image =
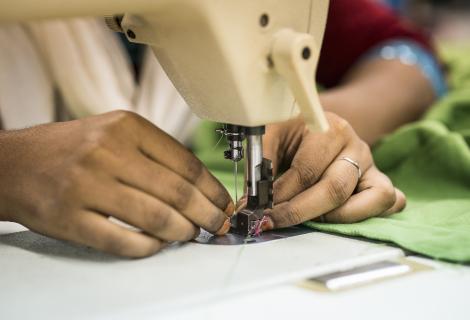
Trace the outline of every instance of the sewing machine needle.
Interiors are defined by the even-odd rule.
[[[238,187],[237,183],[238,173],[238,162],[235,161],[234,164],[234,172],[235,196],[235,206],[238,200]]]

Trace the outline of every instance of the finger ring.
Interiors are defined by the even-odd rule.
[[[358,178],[359,180],[362,176],[362,172],[358,162],[355,161],[348,157],[343,157],[338,160],[343,160],[348,162],[357,168],[358,172]]]

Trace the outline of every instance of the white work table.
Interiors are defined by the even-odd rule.
[[[315,232],[290,238],[263,243],[240,246],[224,246],[189,244],[170,248],[150,258],[139,260],[124,260],[100,254],[90,249],[79,247],[37,235],[10,223],[0,223],[0,319],[205,319],[399,319],[470,319],[470,267],[436,262],[420,258],[411,258],[432,265],[435,269],[411,274],[336,293],[314,291],[297,286],[301,279],[350,266],[400,257],[403,252],[394,248]]]

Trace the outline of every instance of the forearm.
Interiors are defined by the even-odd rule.
[[[25,135],[22,133],[29,129],[24,129],[22,130],[0,130],[0,221],[14,221],[19,208],[15,205],[14,196],[21,187],[20,177],[24,173],[18,171],[16,167],[21,161],[21,150],[24,144],[25,144],[22,138]]]
[[[360,64],[351,71],[341,85],[333,89],[325,91],[321,95],[322,104],[325,110],[333,112],[349,121],[361,138],[370,144],[374,143],[384,135],[392,131],[403,124],[418,119],[431,104],[436,97],[433,88],[418,66],[404,64],[396,60],[373,59]]]

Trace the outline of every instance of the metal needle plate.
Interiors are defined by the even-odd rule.
[[[223,236],[217,236],[210,233],[202,229],[200,234],[194,241],[200,244],[223,245],[238,245],[259,243],[291,237],[313,232],[314,230],[310,228],[302,226],[295,226],[293,227],[281,229],[264,232],[260,235],[256,237],[250,237],[248,238],[241,235],[231,233]]]

